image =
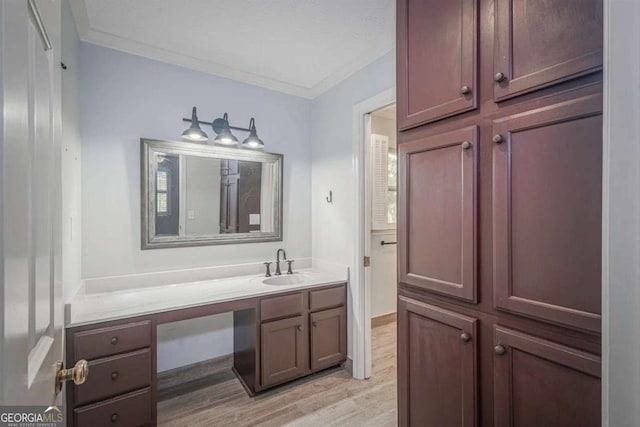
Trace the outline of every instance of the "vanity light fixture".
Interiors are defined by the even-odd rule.
[[[200,127],[199,123],[197,116],[196,107],[194,106],[192,110],[191,126],[182,133],[182,138],[194,142],[205,142],[208,140],[208,136]]]
[[[262,140],[257,136],[257,132],[255,124],[255,119],[251,118],[249,126],[250,134],[243,142],[242,145],[245,147],[253,149],[263,148],[264,144]]]
[[[229,124],[228,114],[225,112],[222,118],[217,118],[211,122],[199,121],[196,114],[196,108],[194,105],[191,119],[183,118],[183,121],[191,123],[191,126],[186,130],[182,134],[183,139],[194,142],[203,142],[208,140],[207,134],[200,129],[201,124],[211,126],[215,133],[214,143],[226,146],[238,146],[238,140],[231,131],[232,129],[241,131],[248,132],[249,136],[244,140],[241,146],[245,148],[254,149],[262,149],[265,143],[258,137],[254,118],[250,118],[249,128],[235,127]]]
[[[222,145],[238,145],[238,140],[231,132],[227,113],[224,113],[223,119],[217,119],[213,122],[212,126],[217,135],[213,142]],[[217,126],[221,130],[215,130]]]

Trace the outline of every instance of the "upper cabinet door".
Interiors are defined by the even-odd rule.
[[[403,130],[474,109],[477,105],[476,63],[477,59],[477,9],[476,0],[397,0],[397,34],[398,128]]]
[[[494,91],[494,96],[497,101],[503,100],[599,70],[603,67],[603,9],[602,0],[495,0]]]
[[[477,369],[478,363],[476,351],[478,343],[477,326],[477,319],[400,296],[398,304],[398,373],[399,423],[400,427],[445,426],[473,427],[477,425]]]
[[[558,427],[571,426],[592,427],[601,426],[601,388],[600,377],[601,363],[599,357],[576,349],[567,347],[526,334],[496,325],[494,329],[494,427],[521,427],[532,426]]]
[[[494,304],[498,308],[590,331],[599,332],[601,319],[602,146],[602,96],[598,94],[569,101],[494,121],[493,175]]]
[[[400,281],[426,290],[474,302],[476,301],[476,241],[478,134],[478,128],[474,126],[463,129],[399,144],[400,184],[398,226],[399,251],[398,256]]]

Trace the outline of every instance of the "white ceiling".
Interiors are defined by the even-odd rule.
[[[159,60],[303,97],[314,98],[392,49],[395,38],[395,0],[70,0],[80,37],[84,41]]]

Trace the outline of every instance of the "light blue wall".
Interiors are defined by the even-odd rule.
[[[81,47],[82,191],[83,226],[82,231],[83,254],[82,271],[85,278],[267,260],[274,257],[278,247],[285,247],[292,258],[310,257],[311,253],[311,186],[310,101],[288,95],[89,44],[82,42]],[[193,105],[197,105],[200,119],[209,121],[227,111],[232,125],[247,127],[250,117],[255,116],[259,135],[265,142],[267,151],[284,154],[284,242],[140,251],[140,188],[139,141],[140,137],[177,140],[187,125],[180,119],[189,116]],[[238,132],[237,137],[242,138],[246,134]]]
[[[314,100],[312,107],[312,145],[313,167],[312,178],[313,210],[312,229],[313,257],[342,264],[351,264],[354,246],[353,237],[353,182],[352,155],[353,133],[353,109],[355,105],[384,91],[395,87],[395,51],[391,51]],[[324,197],[333,190],[333,204],[327,204]]]
[[[86,278],[205,266],[232,264],[273,259],[277,248],[284,247],[292,259],[311,256],[311,180],[310,101],[292,96],[81,42],[80,50],[81,67],[82,205],[82,276]],[[197,105],[200,119],[209,121],[227,111],[232,125],[246,126],[254,115],[260,138],[265,141],[267,151],[284,154],[284,242],[140,251],[140,190],[139,137],[178,140],[187,125],[180,119],[189,117],[192,105]],[[170,324],[158,330],[158,367],[161,371],[232,353],[232,317],[228,314]],[[246,134],[238,132],[237,137],[242,138]],[[213,131],[205,129],[211,137]]]

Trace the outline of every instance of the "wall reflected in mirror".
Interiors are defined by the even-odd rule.
[[[147,208],[147,215],[143,217],[143,248],[195,245],[229,243],[239,243],[247,241],[281,240],[281,177],[282,157],[274,154],[193,144],[143,140],[143,153],[147,159],[143,165],[147,167],[142,189],[147,189],[148,198],[142,202]],[[179,152],[188,145],[191,150]],[[177,144],[170,147],[166,144]]]

